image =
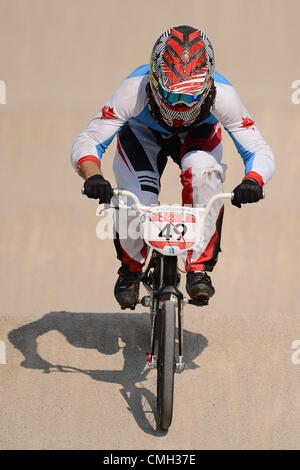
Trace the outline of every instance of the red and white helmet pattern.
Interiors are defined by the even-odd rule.
[[[150,84],[153,96],[163,119],[169,126],[176,127],[189,126],[197,117],[201,110],[201,106],[209,92],[213,81],[215,66],[214,54],[212,46],[206,35],[198,29],[188,26],[180,26],[168,29],[157,40],[152,51],[150,62]]]

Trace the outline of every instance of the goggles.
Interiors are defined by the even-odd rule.
[[[185,94],[181,93],[169,92],[162,88],[160,84],[158,84],[158,91],[160,96],[161,96],[165,103],[166,103],[170,106],[174,106],[181,103],[185,104],[188,107],[190,107],[197,103],[202,102],[203,98],[204,98],[203,94],[199,95],[191,94]]]

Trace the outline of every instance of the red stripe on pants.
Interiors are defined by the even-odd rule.
[[[144,265],[147,256],[148,248],[148,247],[144,240],[144,244],[142,249],[140,252],[143,258],[144,258],[144,262],[142,263],[139,262],[130,257],[126,251],[125,251],[120,242],[120,246],[122,251],[122,263],[129,265],[129,268],[131,272],[137,272],[141,271]]]
[[[192,170],[193,169],[189,168],[184,171],[181,171],[181,182],[183,187],[182,192],[182,204],[185,205],[189,205],[193,206],[193,198],[192,177]]]
[[[206,247],[204,251],[196,261],[192,262],[190,261],[192,256],[192,252],[188,252],[188,256],[186,260],[186,271],[203,271],[205,262],[209,261],[212,259],[215,245],[218,240],[220,235],[217,228],[216,229],[214,233]],[[219,212],[218,217],[216,221],[216,227],[218,226],[218,222],[220,218],[223,214],[224,206],[222,206]]]

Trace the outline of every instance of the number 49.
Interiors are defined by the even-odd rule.
[[[187,229],[186,225],[182,223],[179,223],[173,226],[169,223],[168,222],[160,232],[158,236],[161,237],[166,238],[166,240],[170,240],[172,237],[171,230],[171,226],[176,235],[179,235],[176,241],[180,241],[186,233]]]

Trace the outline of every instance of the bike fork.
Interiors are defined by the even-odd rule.
[[[176,368],[179,372],[183,370],[185,365],[183,359],[183,308],[184,304],[183,299],[178,299],[178,309],[177,307],[178,315],[178,359],[176,362]]]
[[[147,355],[147,359],[148,365],[152,367],[156,367],[157,365],[157,355],[154,354],[155,350],[155,330],[157,318],[157,299],[153,299],[152,301],[152,305],[150,306],[151,310],[151,324],[150,345],[150,351]]]
[[[181,372],[184,368],[185,364],[183,360],[183,299],[179,298],[173,294],[171,294],[169,300],[170,300],[177,304],[177,313],[178,335],[178,356],[175,364],[176,368],[176,371]],[[155,353],[155,329],[157,326],[158,317],[157,308],[161,308],[159,299],[154,299],[153,303],[152,318],[151,326],[150,345],[150,353],[147,354],[147,361],[149,366],[153,367],[157,367],[157,356]]]

